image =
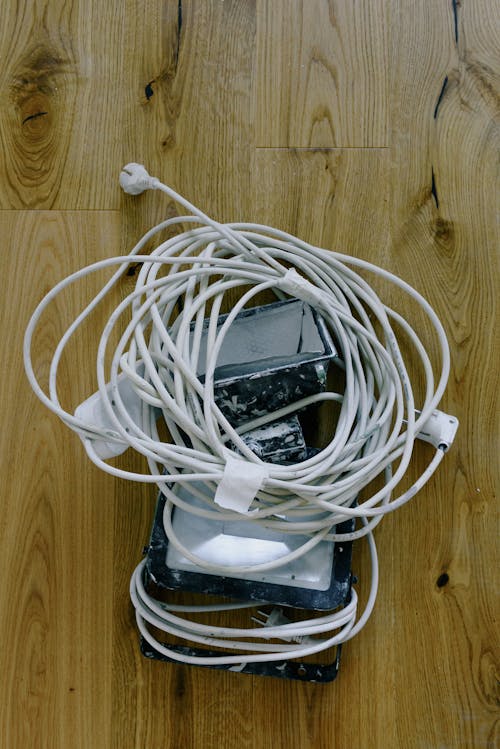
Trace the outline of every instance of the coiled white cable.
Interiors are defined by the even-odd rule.
[[[408,502],[431,477],[449,444],[438,440],[434,457],[414,485],[398,494],[397,489],[410,464],[415,438],[433,415],[446,387],[450,365],[448,344],[441,323],[426,300],[400,278],[360,259],[315,247],[273,227],[244,223],[218,224],[138,165],[130,164],[121,173],[122,188],[134,195],[146,189],[159,189],[193,214],[166,220],[146,233],[128,256],[113,257],[87,266],[58,283],[38,305],[27,327],[24,342],[25,369],[36,395],[82,438],[88,456],[96,465],[114,476],[157,484],[166,497],[164,524],[168,539],[183,555],[211,573],[234,574],[277,567],[296,559],[324,540],[352,540],[367,535],[375,571],[376,554],[372,531],[382,516]],[[234,429],[214,401],[214,374],[221,345],[237,314],[262,291],[272,288],[278,297],[295,296],[317,307],[336,341],[345,369],[345,392],[316,394]],[[315,456],[291,466],[265,464],[264,478],[248,513],[237,517],[283,533],[306,534],[310,539],[285,557],[257,566],[215,566],[198,557],[180,543],[170,520],[175,505],[202,517],[235,520],[236,512],[218,507],[212,501],[230,456],[259,467],[264,465],[240,437],[245,432],[317,402],[337,402],[341,409],[330,443]],[[58,365],[68,341],[125,272],[131,261],[142,264],[134,290],[113,311],[103,330],[98,347],[97,374],[100,398],[112,429],[66,412],[60,404],[57,386]],[[60,292],[94,271],[118,266],[111,279],[66,330],[53,354],[47,392],[40,386],[31,361],[31,343],[41,314]],[[220,656],[222,664],[302,656],[352,637],[371,614],[376,592],[376,573],[366,611],[356,625],[356,595],[345,609],[325,619],[325,632],[338,629],[337,634],[305,646],[266,646],[255,656],[255,647],[238,639],[230,646],[246,650],[246,656]],[[402,315],[386,306],[354,268],[370,272],[395,285],[423,309],[435,331],[441,357],[437,385],[428,353],[414,330]],[[131,592],[141,633],[152,643],[145,622],[184,637],[218,646],[229,637],[250,637],[238,630],[210,637],[198,626],[175,617],[145,593],[140,565],[132,579]],[[147,458],[150,474],[124,471],[102,460],[96,447],[101,442],[132,448]],[[416,413],[412,386],[398,342],[397,330],[401,330],[414,347],[426,381],[424,400]],[[140,254],[146,243],[163,230],[177,225],[189,228],[162,243],[148,255]],[[242,294],[221,326],[218,316],[226,293],[240,289]],[[120,389],[125,378],[138,400],[140,416],[132,417]],[[209,318],[204,382],[198,378],[202,325]],[[123,330],[108,373],[104,364],[110,338],[116,328]],[[188,483],[204,506],[192,506],[181,499],[177,488]],[[363,522],[350,534],[336,533],[336,525],[350,517]],[[173,441],[164,443],[158,435],[157,416],[161,412]],[[316,634],[317,619],[294,628],[304,634]],[[377,476],[384,476],[384,486],[372,493],[366,490]],[[190,658],[168,650],[171,657],[191,662]],[[183,311],[175,314],[180,300]]]

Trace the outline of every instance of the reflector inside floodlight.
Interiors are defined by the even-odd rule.
[[[187,591],[248,601],[265,601],[305,610],[330,611],[344,604],[349,594],[351,582],[351,542],[334,543],[322,542],[315,548],[304,554],[297,561],[261,575],[250,576],[209,573],[177,552],[166,536],[163,519],[166,498],[160,493],[147,552],[146,569],[148,579],[161,588],[180,591]],[[269,532],[256,534],[254,524],[239,528],[245,535],[238,535],[238,527],[242,521],[234,521],[232,529],[227,522],[198,518],[176,506],[172,512],[172,524],[179,539],[194,554],[210,556],[217,563],[227,563],[227,556],[220,553],[220,549],[229,546],[235,564],[246,563],[253,553],[260,559],[270,559],[291,549],[298,540],[297,536],[286,536]],[[354,521],[347,520],[337,526],[338,533],[350,533],[354,528]],[[199,503],[198,499],[190,498],[187,490],[182,489],[182,500]]]
[[[274,532],[255,523],[250,523],[243,520],[225,521],[199,517],[176,506],[173,512],[172,526],[176,537],[192,554],[213,565],[242,567],[263,564],[274,561],[289,554],[310,540],[310,536]],[[225,576],[251,581],[256,581],[323,591],[329,588],[331,584],[334,543],[323,540],[299,558],[277,568],[262,572],[242,573],[226,572]],[[165,561],[169,568],[206,574],[205,570],[181,554],[173,545],[169,544]],[[179,489],[179,497],[193,507],[207,508],[184,487]]]

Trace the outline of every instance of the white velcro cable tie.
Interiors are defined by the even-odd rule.
[[[221,507],[243,514],[247,513],[257,493],[268,476],[268,471],[265,466],[234,458],[228,454],[223,476],[216,491],[214,502]]]
[[[316,287],[309,281],[301,276],[293,267],[287,271],[277,285],[281,290],[314,306],[321,304],[324,296],[324,292]]]

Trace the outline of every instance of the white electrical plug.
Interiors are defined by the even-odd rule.
[[[120,185],[125,192],[132,195],[137,195],[149,189],[155,189],[159,181],[155,178],[151,177],[143,165],[132,162],[124,166],[120,174],[119,179]]]
[[[285,625],[293,623],[283,614],[283,610],[279,607],[274,607],[269,614],[259,610],[257,612],[262,619],[255,617],[251,617],[251,620],[263,627],[273,627]],[[270,635],[267,639],[279,639],[286,642],[304,643],[310,642],[314,639],[307,635],[294,635],[290,636]]]

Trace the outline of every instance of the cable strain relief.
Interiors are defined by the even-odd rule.
[[[283,291],[291,296],[295,297],[315,307],[320,306],[324,301],[324,292],[298,273],[294,268],[290,268],[276,285]]]

